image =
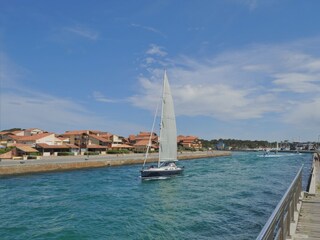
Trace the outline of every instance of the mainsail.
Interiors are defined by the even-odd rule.
[[[165,70],[164,76],[163,85],[162,110],[160,128],[160,141],[159,158],[159,162],[177,161],[177,138],[176,123],[174,109],[173,101],[167,75]]]

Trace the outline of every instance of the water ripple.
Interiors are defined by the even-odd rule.
[[[304,176],[310,171],[311,155],[283,156],[276,158],[261,158],[254,153],[234,153],[232,157],[225,157],[188,161],[182,162],[186,168],[185,173],[181,176],[165,180],[149,181],[143,181],[138,177],[140,166],[130,166],[82,170],[71,172],[40,174],[0,178],[0,235],[2,240],[22,239],[137,239],[254,239],[265,223],[297,172],[302,163],[305,163]]]

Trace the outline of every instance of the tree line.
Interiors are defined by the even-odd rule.
[[[203,149],[204,148],[210,148],[215,149],[216,147],[219,143],[223,143],[224,144],[224,148],[230,148],[230,146],[233,150],[240,149],[247,149],[264,148],[269,148],[276,147],[276,142],[271,142],[260,140],[247,140],[227,139],[217,139],[209,140],[201,139]]]

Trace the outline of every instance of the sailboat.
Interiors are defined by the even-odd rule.
[[[163,80],[162,106],[160,129],[159,152],[158,165],[156,166],[145,167],[146,158],[141,171],[141,178],[150,178],[165,177],[179,174],[183,172],[184,168],[176,166],[177,158],[177,139],[176,122],[175,117],[173,100],[169,83],[167,75],[165,70]],[[147,150],[146,157],[147,158],[148,151],[152,134],[150,134],[149,142]]]

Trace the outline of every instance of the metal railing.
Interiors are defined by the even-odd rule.
[[[284,240],[290,236],[290,226],[291,222],[294,222],[294,212],[298,210],[299,197],[301,196],[302,190],[302,173],[303,165],[301,167],[291,184],[284,195],[281,200],[278,204],[270,217],[258,236],[256,240],[262,240],[268,239],[266,240],[275,239]]]

